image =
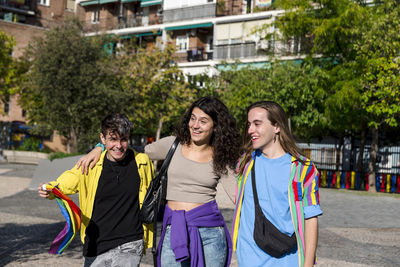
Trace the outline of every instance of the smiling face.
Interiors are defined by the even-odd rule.
[[[190,131],[191,137],[191,142],[193,142],[197,144],[209,144],[213,133],[214,127],[214,123],[211,117],[197,107],[195,107],[192,111],[188,126]]]
[[[273,126],[268,118],[267,110],[259,107],[255,107],[248,112],[248,133],[251,138],[252,144],[254,149],[260,149],[263,153],[274,144],[274,136],[280,132],[280,128],[277,126]],[[279,137],[276,142],[280,143],[279,142]]]
[[[125,156],[127,151],[128,145],[128,136],[121,138],[118,133],[113,133],[109,131],[108,130],[106,136],[105,136],[101,133],[100,132],[100,137],[102,142],[107,150],[107,154],[106,155],[109,160],[114,162],[122,160]]]

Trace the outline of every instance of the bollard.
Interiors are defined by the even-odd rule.
[[[336,171],[332,171],[332,188],[335,188],[336,186],[336,179],[337,179],[336,175]]]
[[[365,178],[365,190],[368,191],[369,191],[369,174],[367,171]]]
[[[345,188],[345,173],[346,175],[345,171],[342,171],[341,174],[341,188]]]
[[[396,176],[394,173],[391,177],[391,193],[395,193],[396,178]]]
[[[350,176],[351,174],[350,183],[350,189],[353,189],[354,191],[355,187],[355,172],[353,171],[351,171]]]
[[[382,192],[385,192],[385,174],[381,174],[383,175],[380,175],[380,190],[378,191]]]
[[[392,175],[388,174],[386,176],[386,192],[388,193],[390,192],[391,182],[391,176]]]
[[[355,183],[356,188],[354,189],[359,190],[360,190],[361,185],[360,176],[360,172],[356,172],[356,185]]]
[[[396,192],[399,193],[400,193],[400,173],[397,177],[397,188]]]
[[[376,174],[376,191],[379,192],[380,188],[380,175],[378,174]]]
[[[337,176],[336,180],[337,179],[336,183],[336,187],[338,190],[341,186],[341,172],[339,171],[336,172],[336,178]]]
[[[321,187],[326,187],[327,185],[327,172],[326,170],[322,170],[321,175]]]
[[[346,181],[345,188],[348,189],[350,188],[350,173],[348,170],[346,173]]]
[[[330,188],[331,188],[332,184],[332,172],[333,171],[329,170],[327,172],[327,187]]]

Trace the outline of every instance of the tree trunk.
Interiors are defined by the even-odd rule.
[[[69,150],[71,150],[67,153],[73,153],[77,152],[77,137],[75,129],[71,126],[70,131],[70,136],[69,143],[70,147]]]
[[[163,117],[161,112],[159,115],[159,120],[157,129],[156,134],[156,140],[157,142],[160,138],[163,124]]]
[[[160,139],[163,123],[162,113],[159,113],[159,120],[157,129],[156,134],[156,141],[158,141]],[[154,170],[157,171],[157,165],[158,161],[156,159],[154,162],[153,160]]]
[[[369,169],[369,174],[368,178],[369,186],[369,192],[376,192],[376,185],[375,187],[376,181],[376,160],[378,148],[378,144],[379,138],[378,133],[378,129],[374,127],[371,128],[372,137],[372,141],[370,150]]]
[[[366,123],[363,123],[361,131],[361,135],[360,146],[359,156],[357,164],[357,170],[362,176],[363,170],[363,162],[364,150],[366,142],[366,138],[368,129],[365,124]]]
[[[342,146],[343,148],[344,139],[345,138],[341,137],[339,139],[339,145],[335,144],[336,150],[336,171],[340,170],[339,169],[340,164],[341,152]]]

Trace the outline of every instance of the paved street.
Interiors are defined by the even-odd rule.
[[[400,266],[400,195],[370,194],[351,191],[328,189],[321,189],[320,194],[321,203],[324,214],[319,221],[320,225],[318,255],[318,266]],[[62,256],[47,254],[47,250],[52,240],[64,226],[65,222],[55,201],[51,201],[40,199],[35,191],[29,190],[31,179],[37,167],[32,165],[0,164],[0,266],[82,266],[81,247],[79,237],[74,240]],[[216,197],[230,230],[232,221],[233,205],[221,189]],[[144,257],[142,266],[146,267],[150,265],[152,261],[149,253]],[[232,266],[238,266],[234,258]]]

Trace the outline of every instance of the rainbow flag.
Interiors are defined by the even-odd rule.
[[[71,242],[80,229],[81,221],[81,212],[79,208],[68,196],[61,192],[57,186],[47,185],[43,185],[44,189],[52,192],[54,195],[62,213],[66,220],[66,224],[64,228],[56,237],[53,241],[48,252],[50,254],[61,254]]]

